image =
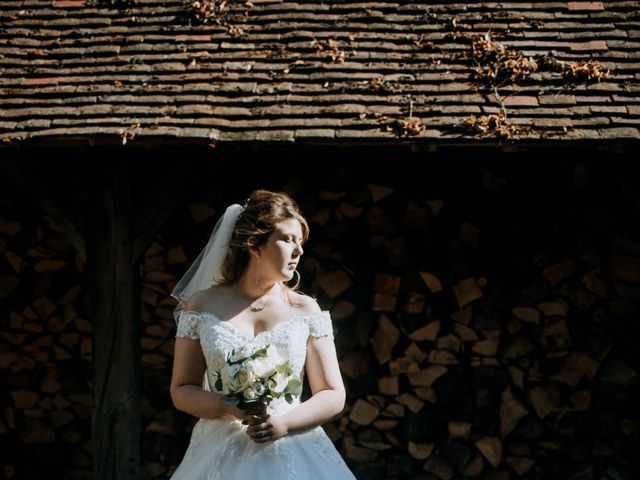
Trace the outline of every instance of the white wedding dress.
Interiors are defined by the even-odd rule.
[[[276,440],[263,443],[255,443],[246,433],[247,426],[234,416],[229,415],[212,419],[199,419],[193,429],[189,445],[182,461],[172,476],[172,480],[339,480],[356,479],[321,426],[293,432]],[[306,356],[308,337],[333,336],[331,319],[328,310],[316,315],[299,315],[276,324],[272,329],[261,332],[252,339],[211,312],[183,312],[179,315],[176,337],[199,339],[207,364],[206,378],[208,385],[213,386],[216,380],[215,371],[221,368],[225,361],[227,352],[249,342],[274,344],[283,358],[288,358],[294,371],[302,377]],[[283,397],[273,400],[266,412],[273,415],[281,415],[301,404],[298,396],[291,405]]]

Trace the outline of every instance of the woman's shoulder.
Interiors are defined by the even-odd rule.
[[[309,316],[313,316],[318,315],[323,313],[322,309],[314,298],[305,294],[295,291],[291,291],[292,298],[301,310],[301,315]]]
[[[192,294],[185,305],[185,312],[206,312],[211,310],[224,296],[226,291],[226,287],[211,287],[206,289],[200,290]]]

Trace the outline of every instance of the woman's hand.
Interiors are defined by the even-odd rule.
[[[271,416],[267,414],[258,415],[246,414],[242,423],[248,426],[246,432],[253,441],[257,443],[264,443],[278,439],[288,434],[288,429],[284,421],[284,416]]]
[[[244,420],[246,413],[245,411],[233,405],[225,403],[224,410],[226,415],[231,415],[241,420]]]

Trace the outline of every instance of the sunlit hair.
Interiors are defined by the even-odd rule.
[[[275,229],[277,223],[293,218],[300,222],[303,236],[302,243],[306,242],[310,233],[307,221],[301,214],[297,203],[285,193],[262,190],[255,190],[245,202],[245,208],[238,218],[230,241],[229,250],[222,268],[220,285],[231,284],[239,280],[249,264],[249,246],[259,247],[265,244],[268,238]],[[298,289],[300,276],[296,275],[297,279],[294,285],[283,284],[287,293],[289,303],[294,304],[289,293]]]

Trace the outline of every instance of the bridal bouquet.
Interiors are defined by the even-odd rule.
[[[273,345],[269,344],[261,345],[246,345],[238,349],[234,349],[227,354],[226,362],[222,369],[216,371],[217,380],[215,382],[216,389],[224,394],[229,402],[243,409],[260,408],[264,410],[271,400],[284,396],[285,400],[290,404],[302,391],[302,384],[300,378],[292,370],[288,361],[283,359]]]

